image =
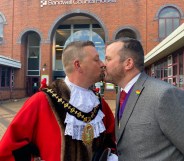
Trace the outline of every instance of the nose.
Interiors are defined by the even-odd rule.
[[[105,59],[104,63],[106,66],[107,63],[106,59]]]
[[[101,67],[101,72],[103,72],[104,73],[106,69],[106,66],[105,65]]]
[[[105,68],[105,64],[101,61],[100,62],[101,64],[100,65],[103,70]]]

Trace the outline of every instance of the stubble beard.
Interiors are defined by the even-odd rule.
[[[100,75],[100,81],[104,81],[105,77],[105,73],[103,71]]]
[[[108,74],[106,71],[106,75],[104,79],[105,79],[105,82],[112,83],[116,85],[118,85],[118,84],[121,80],[122,77],[124,77],[124,73],[117,72],[119,73],[115,72],[111,72],[114,74]]]
[[[106,73],[106,76],[104,73],[104,76],[103,80],[108,83],[114,83],[113,78],[114,77]]]

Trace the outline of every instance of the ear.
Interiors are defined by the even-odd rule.
[[[75,69],[76,69],[80,68],[80,64],[79,60],[74,60],[74,65]]]
[[[81,72],[81,68],[80,61],[78,60],[74,60],[74,69],[80,72]]]
[[[127,63],[125,65],[125,69],[128,70],[132,69],[134,66],[134,60],[132,58],[128,58],[125,63]]]

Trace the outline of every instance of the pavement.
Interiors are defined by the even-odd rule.
[[[4,101],[0,102],[0,141],[2,137],[8,126],[13,119],[17,112],[19,111],[23,104],[28,98],[21,98],[23,99],[12,100]],[[106,100],[110,107],[113,113],[115,112],[115,100]]]
[[[21,98],[23,99],[9,100],[0,102],[0,141],[2,137],[8,126],[16,114],[22,106],[23,104],[28,98]]]

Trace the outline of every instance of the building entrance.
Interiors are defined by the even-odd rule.
[[[39,91],[40,83],[40,78],[38,77],[27,77],[27,95],[30,96],[34,94]]]

